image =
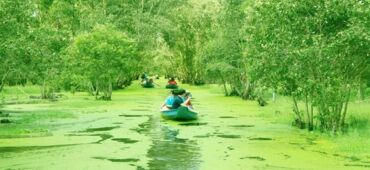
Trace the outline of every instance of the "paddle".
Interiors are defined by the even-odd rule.
[[[160,86],[160,85],[154,82],[153,83],[153,84],[158,86],[159,88]]]

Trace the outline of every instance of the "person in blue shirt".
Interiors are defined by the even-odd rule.
[[[166,98],[165,102],[162,104],[161,108],[164,109],[176,109],[181,106],[182,102],[183,104],[185,100],[184,99],[181,95],[185,94],[186,91],[183,89],[179,89],[175,90],[172,90],[170,96]]]
[[[141,75],[141,80],[142,78],[141,82],[143,83],[147,83],[145,82],[148,81],[148,75],[145,71],[144,74]]]
[[[170,107],[171,107],[174,102],[174,96],[172,93],[170,96],[166,98],[165,102],[165,106]]]

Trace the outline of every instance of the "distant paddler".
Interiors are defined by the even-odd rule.
[[[168,81],[166,87],[168,89],[177,89],[178,88],[177,81],[176,83],[175,78],[171,77]]]

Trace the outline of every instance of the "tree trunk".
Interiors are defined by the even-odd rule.
[[[351,89],[349,86],[348,89],[346,97],[346,101],[344,102],[344,106],[342,112],[340,120],[340,126],[343,127],[344,127],[345,123],[345,121],[347,110],[350,97]]]
[[[94,86],[92,82],[89,82],[88,87],[89,85],[89,91],[90,95],[95,96],[95,90]]]
[[[222,79],[224,90],[225,96],[228,96],[229,94],[227,89],[226,82],[224,78],[225,77],[221,77]]]
[[[312,123],[311,120],[311,116],[310,112],[309,107],[308,95],[306,93],[305,97],[306,113],[307,118],[306,116],[306,122],[308,125],[308,130],[311,131],[313,130],[313,124],[310,123]]]
[[[99,93],[99,84],[97,80],[96,82],[95,93],[94,91],[95,95],[94,93],[96,99],[98,99]]]
[[[324,129],[322,130],[333,130],[333,125],[335,121],[333,121],[335,116],[334,114],[333,116],[333,109],[329,104],[326,98],[321,98],[321,105],[320,103],[321,115],[320,113],[322,124]]]
[[[340,124],[341,119],[341,115],[344,103],[345,102],[340,102],[335,108],[335,124],[337,129],[341,127],[341,122]]]
[[[358,91],[358,98],[361,102],[362,101],[365,99],[365,91],[367,87],[368,86],[364,83],[360,82],[359,88]]]
[[[300,115],[299,108],[297,102],[297,101],[294,95],[292,96],[293,100],[293,111],[297,116],[298,119],[297,119],[296,123],[299,128],[304,128],[304,122],[302,120],[301,113]]]
[[[1,82],[0,87],[0,94],[2,91],[4,86],[4,82]]]
[[[245,82],[247,83],[244,83],[245,90],[243,92],[241,97],[244,99],[250,99],[248,100],[254,99],[253,93],[254,89],[253,84],[248,81]]]
[[[45,88],[46,84],[45,80],[43,80],[43,83],[41,89],[41,97],[42,99],[46,99],[46,88],[45,90],[46,86]]]
[[[111,100],[112,92],[112,83],[110,78],[109,80],[108,84],[109,82],[108,89],[106,99],[107,100]]]
[[[0,94],[2,92],[5,82],[5,80],[7,76],[8,73],[5,73],[2,77],[0,84]]]
[[[242,98],[245,99],[249,99],[249,94],[248,93],[250,92],[248,92],[250,88],[250,84],[249,83],[245,83],[244,86],[245,86],[245,90],[243,91]]]
[[[44,99],[53,99],[54,97],[54,89],[50,88],[48,88],[48,86],[45,80],[44,80],[41,89],[42,87],[41,92],[41,98]]]
[[[310,117],[310,123],[311,127],[308,128],[311,128],[312,131],[314,128],[313,115],[314,109],[314,107],[311,102],[311,106]]]

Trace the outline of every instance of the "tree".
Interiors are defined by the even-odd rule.
[[[99,99],[99,91],[103,92],[103,94],[100,98],[104,100],[111,100],[112,90],[112,83],[116,81],[119,78],[124,78],[131,81],[140,66],[140,61],[135,41],[128,37],[126,34],[119,31],[112,26],[100,25],[94,28],[92,32],[80,35],[75,38],[75,40],[69,49],[66,58],[67,70],[68,75],[75,75],[83,77],[83,83],[86,84],[90,83],[94,87],[96,99]]]
[[[352,1],[340,2],[336,0],[324,1],[320,0],[312,1],[288,1],[259,2],[249,6],[247,10],[247,16],[245,25],[247,46],[246,51],[251,68],[250,73],[255,81],[278,90],[283,93],[291,95],[293,99],[293,110],[301,127],[306,124],[311,131],[314,127],[314,117],[322,130],[330,130],[335,131],[344,127],[348,104],[352,90],[360,81],[363,74],[369,67],[369,55],[370,39],[368,2]],[[298,100],[303,100],[305,104],[304,112],[299,109]]]
[[[0,59],[1,63],[0,68],[0,93],[6,83],[11,84],[15,84],[24,83],[23,79],[24,80],[27,75],[27,67],[30,62],[30,55],[29,51],[30,47],[28,41],[30,33],[28,28],[32,27],[35,19],[33,13],[34,9],[31,2],[9,1],[0,1],[0,20],[3,22],[0,22]]]
[[[243,1],[239,0],[229,0],[227,1],[223,1],[222,6],[223,7],[218,17],[216,26],[213,27],[214,31],[214,36],[210,40],[206,42],[204,47],[200,56],[202,59],[206,69],[206,76],[209,80],[217,82],[224,86],[225,95],[238,95],[245,99],[253,99],[252,88],[253,86],[246,74],[247,65],[245,64],[243,56],[243,42],[241,29],[244,18],[243,5]],[[227,91],[227,83],[231,86],[231,91]]]
[[[171,52],[171,65],[166,69],[170,70],[175,67],[177,72],[171,73],[181,79],[183,83],[198,84],[204,84],[204,64],[202,59],[201,61],[201,53],[203,45],[210,39],[213,34],[210,29],[215,20],[220,9],[220,5],[219,1],[208,0],[202,1],[196,1],[191,0],[187,1],[181,1],[170,9],[166,16],[167,20],[166,27],[162,28],[161,34],[160,34],[167,44]]]
[[[73,36],[74,36],[79,29],[79,17],[77,13],[77,9],[74,1],[46,0],[42,1],[38,1],[34,4],[37,8],[34,10],[35,26],[29,29],[32,33],[29,39],[31,58],[31,62],[29,65],[28,76],[28,80],[35,84],[40,85],[41,89],[41,98],[46,99],[54,98],[54,93],[60,89],[60,84],[62,68],[62,53],[69,45]]]

